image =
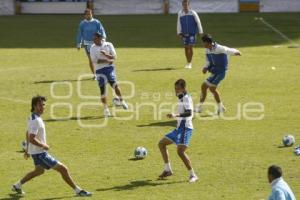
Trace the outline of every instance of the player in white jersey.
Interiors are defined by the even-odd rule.
[[[71,176],[70,176],[68,168],[49,154],[48,155],[49,146],[46,141],[46,136],[45,125],[41,117],[44,111],[45,101],[46,103],[46,98],[42,96],[36,96],[32,98],[31,104],[32,106],[31,110],[32,114],[28,122],[28,129],[26,133],[26,140],[28,144],[24,156],[26,160],[31,156],[34,162],[35,168],[34,170],[28,173],[20,180],[12,186],[12,190],[20,194],[24,194],[24,191],[22,189],[22,185],[34,178],[43,174],[45,170],[53,169],[60,173],[64,181],[75,191],[76,195],[81,196],[91,196],[91,193],[82,189],[75,184]]]
[[[159,179],[163,179],[173,174],[170,163],[168,153],[167,146],[173,143],[177,145],[177,153],[184,163],[190,174],[189,179],[190,182],[197,182],[198,178],[193,169],[189,158],[186,153],[185,153],[188,147],[192,134],[193,126],[192,122],[193,114],[193,102],[191,96],[187,94],[185,81],[182,79],[180,79],[175,82],[175,89],[176,95],[179,99],[178,106],[178,113],[176,114],[172,113],[167,115],[168,118],[177,118],[177,128],[171,132],[167,134],[164,138],[161,139],[158,145],[162,155],[165,165],[164,171],[162,173],[159,177]]]
[[[95,70],[101,95],[101,101],[104,106],[104,117],[110,117],[110,112],[108,108],[107,101],[106,86],[107,82],[113,87],[118,98],[117,98],[118,105],[122,106],[125,110],[129,108],[125,101],[122,97],[121,92],[117,83],[114,63],[116,58],[116,52],[112,43],[103,40],[103,35],[101,32],[97,32],[94,36],[94,43],[90,49],[90,53],[91,59],[95,68]]]

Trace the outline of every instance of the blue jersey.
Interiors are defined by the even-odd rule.
[[[220,45],[216,43],[214,43],[212,49],[206,49],[206,66],[205,66],[208,70],[210,72],[213,74],[219,74],[223,73],[227,70],[228,66],[228,55],[235,55],[233,54],[240,52],[236,49],[235,49]]]
[[[80,48],[81,44],[86,45],[91,45],[93,42],[94,35],[97,31],[98,32],[102,33],[104,38],[106,38],[106,34],[104,28],[99,20],[93,18],[89,21],[85,19],[80,22],[77,35],[76,42],[78,48],[79,46]]]
[[[177,26],[177,33],[178,35],[181,34],[185,36],[194,35],[201,33],[202,35],[203,31],[202,26],[198,15],[195,11],[191,10],[188,11],[188,13],[186,13],[182,10],[178,13]]]

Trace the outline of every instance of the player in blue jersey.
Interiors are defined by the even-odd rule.
[[[192,134],[193,126],[192,122],[193,114],[193,102],[191,96],[187,94],[186,87],[186,82],[182,79],[180,79],[175,82],[175,92],[178,99],[178,113],[176,114],[172,113],[167,115],[168,118],[177,118],[177,128],[172,131],[166,135],[160,141],[158,145],[162,155],[165,165],[165,167],[162,173],[159,177],[159,179],[163,179],[173,174],[170,163],[168,153],[167,146],[173,143],[177,145],[177,151],[178,155],[182,160],[189,171],[189,182],[197,182],[198,178],[193,169],[189,158],[186,153],[185,153],[188,147]]]
[[[225,108],[222,102],[217,88],[220,82],[225,78],[228,66],[228,55],[232,55],[241,56],[240,51],[236,49],[223,46],[215,42],[212,37],[208,33],[202,37],[203,44],[206,49],[206,64],[202,70],[205,75],[208,72],[212,73],[202,85],[201,90],[200,102],[194,112],[202,112],[202,107],[207,95],[207,88],[211,91],[218,105],[217,113],[219,114],[225,112]]]
[[[185,54],[187,62],[186,66],[184,67],[189,69],[192,68],[193,47],[194,44],[195,46],[197,34],[198,35],[199,35],[203,33],[203,31],[201,23],[198,15],[194,10],[190,9],[190,4],[189,0],[183,0],[182,3],[183,9],[178,13],[177,26],[177,31],[178,37],[179,35],[182,40],[185,48]]]
[[[91,71],[94,75],[94,79],[96,80],[95,71],[90,56],[90,48],[93,43],[94,34],[98,32],[102,34],[104,39],[106,39],[106,34],[104,28],[99,20],[93,18],[92,11],[91,9],[86,9],[84,15],[85,13],[85,19],[81,21],[79,25],[78,30],[76,41],[78,51],[83,46],[85,49],[89,62],[90,69]]]

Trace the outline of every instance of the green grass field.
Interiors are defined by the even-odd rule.
[[[217,119],[213,120],[206,114],[213,109],[210,105],[203,114],[197,115],[193,122],[195,128],[188,153],[200,178],[199,182],[192,184],[187,183],[188,173],[177,155],[175,146],[170,147],[171,160],[175,175],[164,181],[156,181],[164,166],[156,143],[175,126],[175,122],[164,117],[166,111],[162,112],[161,117],[154,117],[152,111],[164,103],[177,103],[174,94],[173,84],[179,77],[187,80],[189,92],[193,95],[194,103],[198,102],[200,85],[208,77],[200,72],[204,62],[204,51],[199,41],[194,51],[193,69],[189,70],[184,69],[185,60],[182,47],[176,35],[176,16],[149,15],[145,16],[104,16],[100,18],[107,31],[109,41],[113,42],[118,53],[117,68],[118,80],[134,82],[134,96],[126,101],[132,105],[131,111],[125,112],[117,109],[116,117],[133,117],[129,121],[110,117],[105,128],[81,127],[80,122],[86,125],[95,125],[103,123],[101,104],[79,108],[82,103],[99,103],[98,99],[82,99],[78,94],[78,83],[81,87],[80,92],[86,95],[99,96],[99,90],[95,81],[89,80],[77,81],[78,76],[89,73],[85,52],[75,50],[75,34],[81,16],[73,15],[30,15],[7,17],[0,17],[1,30],[0,35],[0,128],[1,132],[0,149],[0,199],[21,199],[11,193],[10,187],[27,172],[33,168],[32,160],[25,161],[21,152],[21,142],[24,138],[30,107],[30,100],[33,95],[42,94],[48,97],[46,112],[43,117],[46,122],[48,144],[52,147],[50,153],[68,166],[72,175],[79,185],[94,193],[91,199],[154,200],[158,199],[253,200],[267,199],[270,189],[266,176],[267,167],[272,164],[277,164],[283,167],[285,178],[295,192],[296,197],[300,198],[300,183],[299,158],[293,154],[293,148],[280,148],[282,136],[287,133],[293,134],[298,142],[300,137],[299,105],[300,91],[300,49],[288,48],[286,41],[253,17],[261,16],[297,43],[300,43],[300,13],[262,14],[251,13],[249,14],[206,14],[200,15],[205,32],[209,32],[222,44],[240,49],[244,56],[230,58],[230,70],[220,89],[227,111],[225,116],[232,117],[237,115],[239,105],[243,106],[249,102],[261,102],[264,106],[264,118],[260,120],[247,120],[242,113],[240,118],[233,120]],[[64,183],[56,172],[51,171],[23,186],[26,193],[24,199],[74,199],[73,191]],[[146,159],[139,161],[132,161],[134,148],[141,145],[148,149],[149,155]],[[69,103],[72,107],[72,113],[65,107],[54,107],[54,116],[59,117],[72,117],[67,120],[55,120],[51,114],[51,108],[57,103]],[[69,95],[69,84],[73,89],[70,98],[57,99],[52,96],[50,90],[54,83],[55,95]],[[132,89],[127,85],[121,84],[124,95],[130,95]],[[154,108],[140,104],[155,104]],[[166,105],[163,109],[171,111],[171,107]],[[207,102],[214,102],[210,94]]]

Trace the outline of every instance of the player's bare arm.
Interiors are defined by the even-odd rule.
[[[29,142],[37,146],[41,147],[45,150],[48,150],[49,148],[49,146],[47,144],[43,143],[39,140],[36,138],[34,134],[29,134]]]
[[[106,57],[111,60],[114,60],[115,58],[116,57],[103,50],[100,51],[101,53],[102,54]]]

